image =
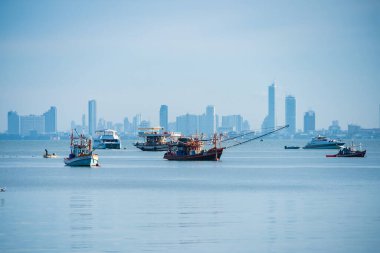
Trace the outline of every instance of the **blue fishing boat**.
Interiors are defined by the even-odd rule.
[[[68,158],[64,158],[64,163],[69,166],[98,166],[98,155],[93,153],[92,147],[92,143],[91,139],[86,137],[82,134],[81,134],[76,137],[75,138],[72,132],[71,135],[71,141],[70,145],[71,151]]]

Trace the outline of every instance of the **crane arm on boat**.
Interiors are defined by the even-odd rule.
[[[289,125],[284,125],[286,126],[282,126],[275,129],[266,133],[255,137],[232,145],[224,147],[226,149],[230,148],[247,143],[248,142],[258,139],[263,137],[274,133],[289,127]],[[223,141],[229,140],[230,139],[227,139]],[[248,135],[247,133],[246,135]]]

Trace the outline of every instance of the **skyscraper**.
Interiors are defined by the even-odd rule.
[[[205,124],[206,130],[205,128],[205,133],[210,136],[212,135],[216,132],[215,115],[215,107],[212,105],[210,105],[206,107],[205,121],[206,125]]]
[[[45,117],[45,133],[56,133],[57,131],[57,110],[55,106],[51,106],[49,110],[42,115]]]
[[[275,87],[276,87],[274,83],[268,87],[268,114],[264,120],[262,124],[262,131],[264,132],[269,130],[270,129],[274,129],[276,124],[275,121]]]
[[[88,113],[89,123],[88,125],[89,129],[89,133],[90,135],[94,135],[96,130],[96,124],[97,120],[96,115],[96,101],[94,100],[90,100],[88,103]]]
[[[311,110],[304,114],[304,133],[311,132],[315,131],[315,112]]]
[[[17,113],[16,111],[9,111],[8,114],[8,134],[19,135],[20,133],[20,117]]]
[[[294,97],[289,95],[285,99],[285,124],[289,125],[289,127],[287,130],[288,134],[293,135],[296,133],[296,101]]]
[[[168,106],[166,105],[161,105],[160,110],[160,126],[166,130],[167,132],[168,128]]]

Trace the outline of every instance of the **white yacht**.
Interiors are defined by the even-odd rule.
[[[322,136],[319,135],[319,136],[312,138],[312,140],[311,141],[307,143],[305,147],[302,148],[306,149],[340,149],[345,143],[339,140],[332,139]]]
[[[107,129],[103,130],[99,130],[95,132],[96,136],[94,138],[94,149],[119,149],[121,148],[121,144],[120,139],[116,131],[110,129]]]

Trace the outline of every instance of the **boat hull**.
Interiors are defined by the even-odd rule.
[[[284,146],[284,149],[298,149],[301,147],[295,146]]]
[[[168,153],[170,152],[165,153],[164,158],[165,159],[169,160],[182,161],[218,161],[220,158],[223,152],[223,148],[216,148],[218,149],[213,148],[201,154],[187,155],[177,155],[174,153]]]
[[[94,149],[121,149],[121,144],[119,143],[101,143],[97,144],[94,144]]]
[[[311,145],[306,145],[306,146],[302,148],[305,149],[339,149],[345,144],[343,143],[332,143],[330,144]]]
[[[64,158],[64,163],[68,166],[88,166],[86,167],[94,166],[98,166],[98,155],[92,154],[94,155],[89,155],[77,157],[71,158]]]
[[[167,144],[157,145],[146,145],[143,143],[137,143],[133,145],[143,151],[167,151],[169,147],[168,146]]]
[[[353,153],[345,154],[340,154],[326,155],[326,157],[365,157],[366,151],[366,150],[362,151],[357,151]]]

